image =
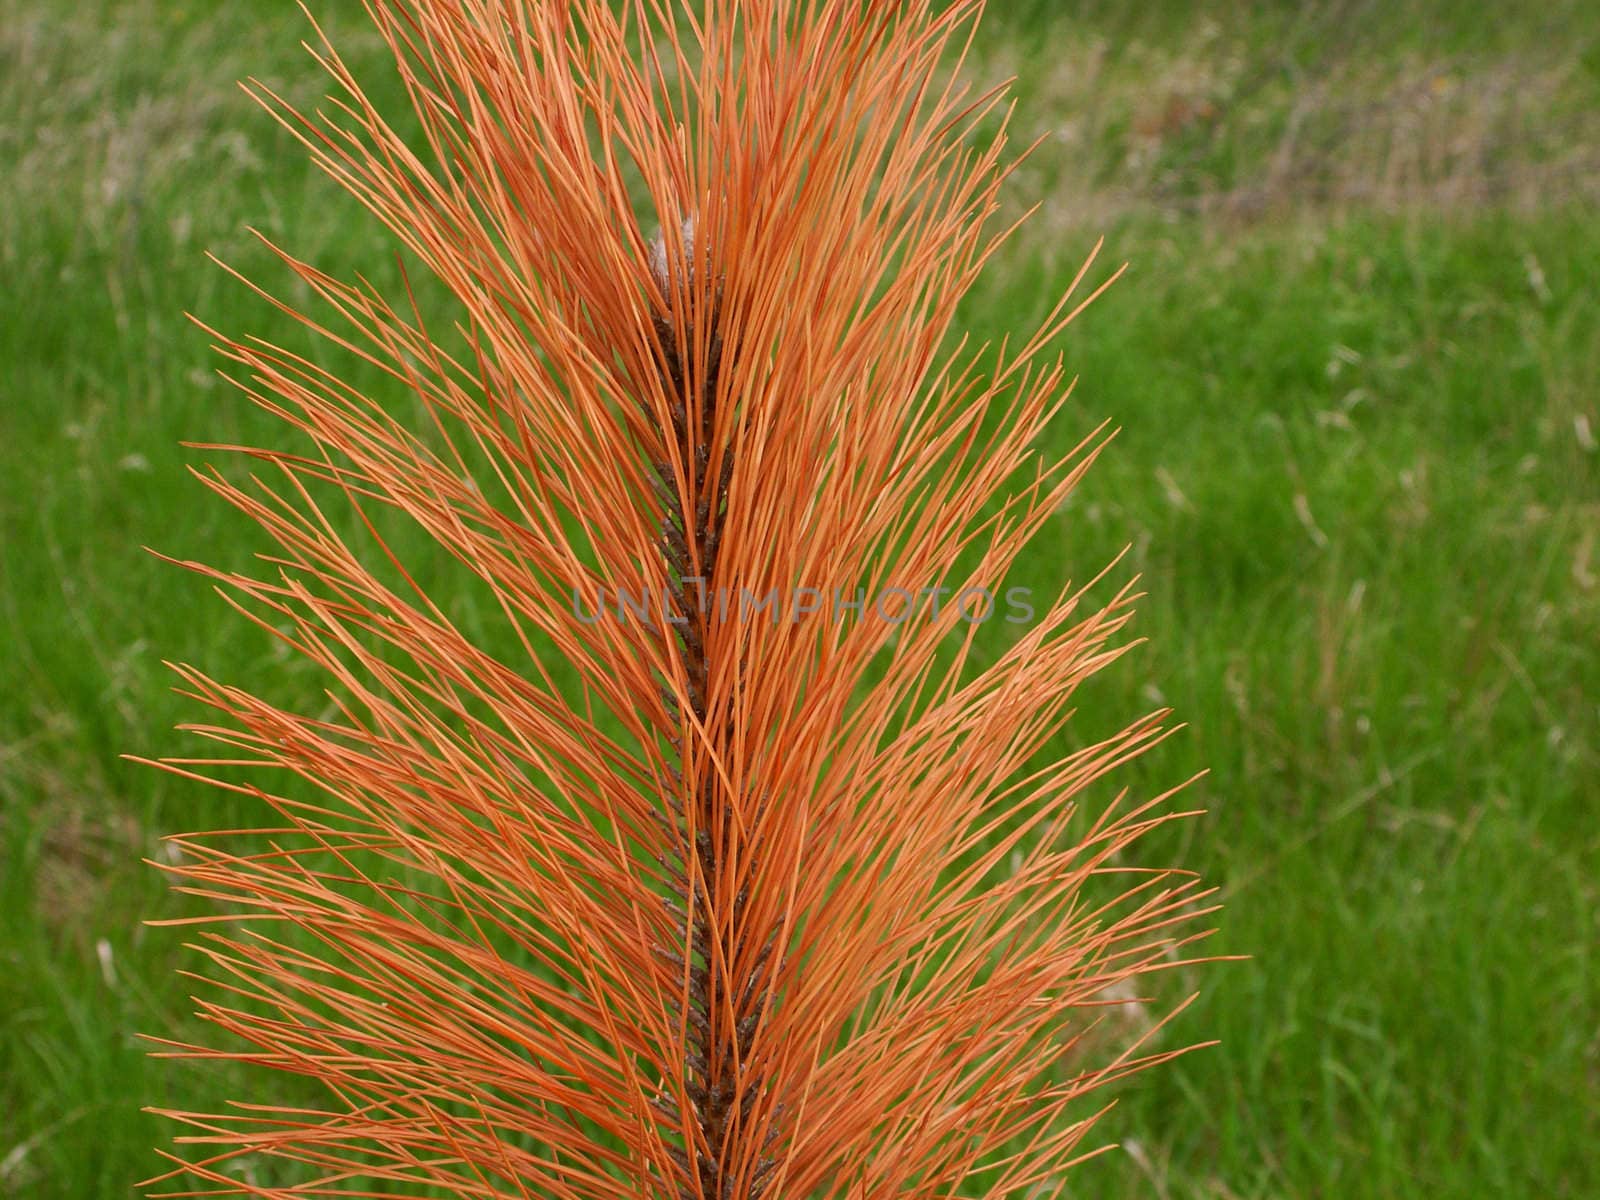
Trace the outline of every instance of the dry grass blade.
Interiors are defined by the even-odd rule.
[[[420,123],[404,136],[379,113],[330,44],[316,51],[341,91],[330,116],[305,117],[254,91],[448,290],[464,315],[451,331],[280,251],[281,262],[329,316],[282,308],[386,381],[363,392],[286,347],[217,335],[245,393],[309,437],[315,453],[239,447],[262,471],[247,484],[207,472],[205,484],[258,522],[279,547],[261,578],[189,564],[328,675],[330,709],[302,716],[183,666],[184,687],[215,712],[224,755],[161,764],[248,792],[277,812],[277,828],[181,837],[168,869],[187,890],[225,906],[197,942],[213,989],[199,1005],[228,1048],[169,1046],[170,1054],[233,1058],[325,1084],[320,1106],[244,1106],[224,1115],[175,1114],[201,1149],[153,1184],[187,1179],[195,1194],[602,1198],[1027,1194],[1082,1154],[1085,1093],[1163,1056],[1134,1045],[1095,1064],[1083,1037],[1110,988],[1178,961],[1205,896],[1184,876],[1121,866],[1128,845],[1174,815],[1166,798],[1077,817],[1082,790],[1165,735],[1160,714],[1057,762],[1037,765],[1081,681],[1119,656],[1130,593],[1098,608],[1069,588],[988,667],[976,669],[970,589],[992,589],[1099,452],[1099,433],[1058,463],[1030,449],[1067,396],[1061,362],[1040,355],[1083,305],[1086,267],[1042,327],[1014,354],[946,354],[956,305],[1000,239],[986,228],[1008,168],[998,95],[967,97],[944,69],[976,21],[978,3],[709,2],[691,17],[654,0],[369,0]],[[398,518],[427,532],[493,600],[513,654],[470,636],[384,533]],[[270,1162],[271,1184],[234,1169],[243,1155]],[[1003,132],[967,148],[984,121]]]

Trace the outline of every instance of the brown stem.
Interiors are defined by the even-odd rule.
[[[697,1127],[695,1144],[671,1155],[679,1170],[678,1200],[760,1200],[776,1164],[770,1153],[776,1131],[770,1131],[749,1181],[735,1198],[736,1177],[729,1132],[747,1117],[761,1089],[748,1064],[759,1027],[775,938],[767,932],[760,952],[740,966],[740,954],[746,941],[746,895],[736,894],[725,932],[714,902],[735,836],[734,801],[712,769],[693,770],[691,755],[709,756],[711,748],[695,749],[675,699],[664,691],[672,728],[667,739],[679,754],[675,777],[697,780],[687,801],[675,798],[672,815],[687,857],[679,864],[684,874],[677,901],[663,901],[682,934],[677,948],[658,948],[659,957],[689,979],[688,1044],[682,1082]],[[654,488],[665,508],[659,545],[671,575],[672,600],[684,623],[664,628],[668,637],[675,635],[685,668],[684,690],[692,717],[705,728],[708,714],[709,650],[716,635],[700,597],[714,595],[716,563],[733,463],[727,454],[713,479],[709,451],[723,347],[714,303],[703,378],[698,381],[698,437],[690,440],[691,387],[673,323],[657,313],[654,325],[670,396],[670,425],[661,432],[672,439],[689,474],[687,504],[679,496],[668,464],[656,462]],[[676,1103],[656,1105],[669,1119],[680,1119]],[[714,740],[731,736],[731,722],[710,733]],[[746,861],[760,850],[757,845],[742,847]]]

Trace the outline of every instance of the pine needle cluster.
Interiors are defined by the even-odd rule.
[[[1079,813],[1083,790],[1166,734],[1164,713],[1040,766],[1081,682],[1120,656],[1131,591],[1096,605],[1070,587],[982,659],[969,593],[989,596],[1100,451],[1102,432],[1048,463],[1034,449],[1070,392],[1051,340],[1083,309],[1089,264],[1025,343],[977,354],[951,336],[958,302],[1009,231],[992,229],[1008,161],[1002,95],[965,92],[958,63],[981,6],[974,0],[706,0],[691,14],[660,0],[367,0],[415,109],[404,132],[379,110],[325,37],[315,51],[340,93],[325,112],[302,116],[259,83],[251,88],[459,306],[454,329],[276,249],[309,306],[279,306],[384,382],[360,390],[304,355],[260,340],[215,335],[240,389],[309,439],[315,453],[246,446],[254,477],[200,476],[277,543],[253,575],[189,564],[328,677],[329,710],[305,716],[183,666],[184,687],[218,715],[198,730],[227,749],[160,765],[245,792],[276,813],[273,828],[178,836],[166,871],[216,910],[196,918],[216,1045],[165,1048],[299,1075],[319,1086],[319,1105],[240,1104],[225,1114],[170,1113],[189,1128],[161,1194],[756,1200],[761,1197],[1022,1196],[1059,1183],[1095,1117],[1088,1093],[1169,1054],[1084,1036],[1130,981],[1180,961],[1206,894],[1183,873],[1132,868],[1128,847],[1174,814],[1165,797]],[[427,532],[493,600],[503,644],[488,648],[381,532],[395,518]],[[367,537],[326,511],[332,494]]]

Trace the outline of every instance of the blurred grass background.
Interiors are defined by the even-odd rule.
[[[1059,449],[1108,416],[1123,430],[1012,582],[1050,593],[1130,545],[1146,591],[1137,630],[1152,642],[1085,690],[1082,734],[1167,703],[1192,727],[1124,776],[1147,793],[1209,766],[1189,797],[1209,810],[1160,849],[1220,885],[1226,905],[1214,950],[1254,956],[1183,979],[1206,990],[1165,1041],[1222,1040],[1128,1087],[1100,1133],[1122,1145],[1076,1172],[1067,1194],[1088,1197],[1594,1197],[1600,1188],[1600,1001],[1597,997],[1600,539],[1600,16],[1591,4],[1367,2],[1214,6],[998,0],[965,68],[980,81],[1017,77],[1019,129],[1043,142],[1009,188],[1012,205],[1043,204],[967,305],[967,324],[986,336],[1030,327],[1099,236],[1132,270],[1064,339],[1080,390],[1060,420]],[[180,935],[139,921],[190,911],[140,859],[160,855],[160,833],[258,822],[248,802],[128,765],[119,754],[172,752],[172,725],[197,713],[170,693],[164,658],[314,696],[317,684],[189,577],[139,548],[241,566],[263,541],[187,477],[181,440],[281,442],[281,430],[216,380],[206,339],[182,315],[277,338],[285,324],[203,258],[208,249],[270,285],[283,281],[243,227],[247,223],[322,266],[392,280],[393,245],[231,84],[250,73],[309,106],[324,92],[291,4],[0,1],[0,1197],[125,1198],[171,1132],[139,1106],[214,1107],[260,1081],[151,1062],[134,1033],[180,1036],[191,1027]],[[329,29],[355,65],[381,60],[357,6],[327,4]]]

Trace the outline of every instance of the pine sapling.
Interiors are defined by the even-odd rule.
[[[1086,1034],[1135,980],[1183,962],[1207,894],[1183,872],[1137,868],[1136,841],[1177,814],[1167,797],[1087,801],[1100,778],[1166,736],[1164,712],[1062,756],[1060,736],[1078,685],[1122,654],[1132,585],[1094,603],[1095,582],[1017,607],[1002,582],[1105,444],[1100,430],[1058,460],[1038,454],[1070,391],[1052,341],[1092,298],[1089,259],[1045,320],[1019,346],[973,352],[952,335],[958,303],[1010,231],[993,225],[1010,168],[1001,91],[974,96],[960,82],[979,0],[709,0],[682,12],[663,0],[366,0],[415,111],[384,115],[319,29],[317,55],[340,93],[325,111],[304,116],[259,82],[249,89],[394,236],[433,291],[347,282],[272,246],[300,300],[278,306],[358,373],[341,379],[310,352],[215,333],[243,393],[298,432],[304,447],[234,447],[251,472],[198,474],[276,543],[254,574],[190,564],[324,677],[327,702],[298,712],[183,665],[183,688],[217,715],[196,729],[226,749],[159,765],[246,794],[268,827],[174,837],[165,872],[205,902],[196,943],[210,987],[196,1002],[215,1039],[163,1049],[278,1072],[280,1099],[170,1116],[188,1128],[157,1195],[754,1199],[761,1197],[1026,1196],[1057,1187],[1097,1115],[1089,1093],[1174,1053]]]

